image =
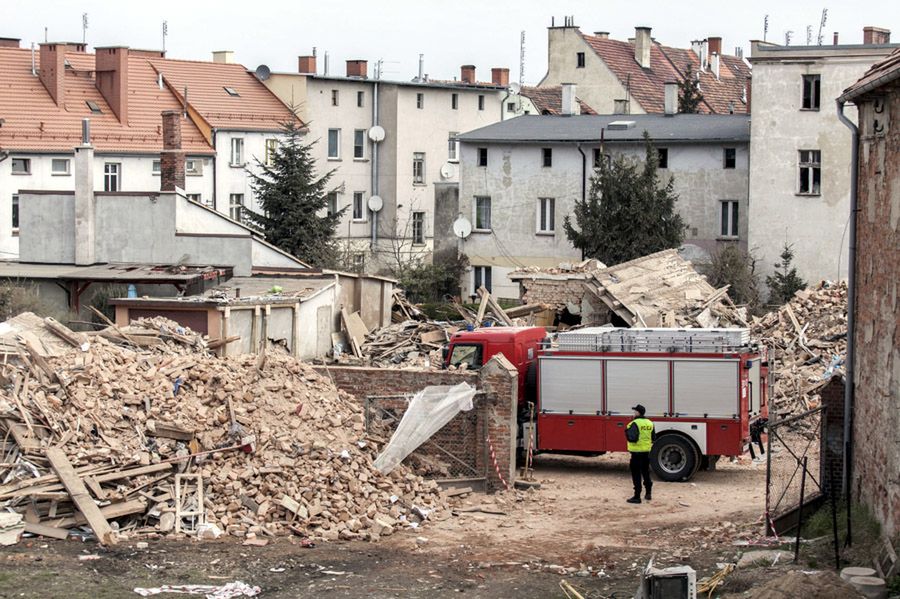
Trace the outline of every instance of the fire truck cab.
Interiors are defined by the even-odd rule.
[[[651,464],[658,478],[668,481],[689,480],[703,464],[716,461],[719,456],[738,456],[746,451],[751,440],[751,425],[758,419],[767,417],[767,364],[765,348],[752,346],[747,329],[639,329],[599,327],[559,333],[555,343],[543,342],[532,358],[530,352],[511,360],[520,370],[519,447],[526,448],[531,435],[533,452],[597,455],[610,451],[626,451],[625,427],[632,418],[632,405],[645,405],[647,417],[654,421],[657,437],[651,452]],[[469,335],[482,334],[477,331],[454,334],[448,352],[448,363],[469,341]],[[533,328],[506,328],[507,335],[536,338]],[[481,362],[505,350],[490,351],[490,343],[481,350]],[[532,427],[528,401],[535,402]]]

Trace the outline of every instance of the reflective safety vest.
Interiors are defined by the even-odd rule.
[[[638,427],[639,435],[637,442],[627,442],[627,450],[630,452],[650,452],[652,447],[652,437],[654,426],[651,420],[644,418],[636,418],[627,424],[626,431],[633,423]]]

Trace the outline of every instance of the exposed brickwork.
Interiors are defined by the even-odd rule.
[[[825,424],[824,433],[821,439],[822,445],[821,451],[822,469],[822,491],[827,494],[832,490],[832,482],[839,497],[842,489],[844,445],[844,382],[842,377],[835,375],[820,391],[821,402],[825,407]]]
[[[877,90],[883,103],[877,109],[871,97],[860,100],[860,134],[857,230],[856,311],[856,359],[853,460],[854,489],[856,496],[871,507],[889,535],[900,534],[900,394],[900,86],[895,81],[892,88],[885,86]]]
[[[96,48],[95,58],[96,70],[96,86],[103,96],[121,123],[128,125],[128,95],[129,49],[124,47],[106,47],[104,48]]]
[[[476,396],[474,411],[462,413],[440,430],[433,438],[435,442],[475,466],[475,471],[486,474],[489,491],[501,489],[502,485],[487,455],[484,431],[488,432],[493,443],[499,467],[506,481],[511,485],[515,475],[516,413],[518,386],[518,372],[504,357],[496,356],[479,372],[470,372],[427,370],[403,370],[356,367],[317,367],[318,372],[331,379],[338,388],[363,400],[368,396],[414,393],[429,385],[455,385],[465,381],[486,393]],[[406,407],[404,401],[382,401],[379,405],[400,417]],[[423,448],[423,453],[430,454],[428,448]],[[456,470],[459,475],[463,475],[462,471]]]
[[[298,56],[298,72],[302,74],[316,74],[316,56]]]
[[[571,275],[568,277],[521,279],[522,299],[526,304],[541,303],[549,305],[556,310],[561,311],[572,305],[577,307],[582,317],[582,324],[591,325],[605,324],[611,322],[611,313],[603,302],[591,294],[585,291],[584,283],[588,275]]]
[[[346,63],[346,71],[347,77],[354,77],[367,78],[367,60],[348,60]]]
[[[163,145],[160,164],[161,186],[161,191],[173,191],[177,188],[185,189],[185,153],[182,149],[181,127],[182,115],[181,111],[166,111],[162,113]]]

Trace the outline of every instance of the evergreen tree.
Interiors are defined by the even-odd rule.
[[[769,303],[782,304],[789,302],[796,292],[806,287],[806,282],[801,279],[792,263],[794,256],[792,245],[785,243],[780,257],[781,261],[775,264],[775,272],[770,276],[766,276],[766,283],[770,290]]]
[[[701,104],[704,100],[700,87],[699,81],[693,71],[690,62],[685,71],[683,79],[679,83],[679,93],[678,112],[683,113],[692,114],[699,113]]]
[[[658,176],[658,153],[645,132],[645,159],[643,163],[619,156],[612,160],[601,159],[592,176],[589,196],[585,200],[577,199],[573,210],[574,220],[566,215],[564,227],[567,237],[585,258],[595,258],[609,265],[619,264],[651,253],[680,246],[683,240],[685,225],[682,218],[675,210],[674,178],[661,185]]]
[[[330,171],[317,178],[311,148],[315,142],[304,143],[299,123],[291,121],[284,124],[282,128],[283,135],[267,164],[257,159],[256,164],[259,174],[249,172],[251,184],[261,209],[259,213],[242,207],[242,215],[249,224],[263,233],[268,241],[283,250],[310,264],[322,267],[334,264],[337,259],[338,252],[334,237],[335,231],[346,208],[324,216],[319,214],[328,207],[327,185],[334,172]]]

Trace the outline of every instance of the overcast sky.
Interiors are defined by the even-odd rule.
[[[296,57],[317,48],[320,58],[329,51],[332,74],[343,74],[346,59],[385,60],[384,78],[406,80],[416,75],[419,53],[425,54],[425,70],[432,78],[449,79],[458,76],[460,64],[476,64],[480,80],[489,79],[491,66],[505,66],[511,69],[511,80],[518,80],[520,33],[525,30],[525,83],[536,84],[545,73],[547,52],[546,29],[553,16],[560,25],[564,15],[573,15],[582,32],[609,31],[616,40],[632,37],[634,25],[653,27],[652,35],[663,44],[689,47],[690,40],[717,35],[723,37],[723,50],[731,54],[738,44],[749,50],[748,39],[762,39],[765,15],[769,16],[768,40],[783,43],[787,30],[793,30],[793,44],[806,44],[807,26],[811,25],[814,44],[823,8],[829,9],[823,35],[827,44],[837,30],[843,43],[861,43],[863,25],[890,27],[900,42],[900,2],[888,0],[819,3],[806,0],[777,1],[637,0],[620,1],[598,0],[519,0],[515,2],[492,0],[295,0],[291,1],[125,0],[2,0],[5,6],[0,19],[0,37],[21,37],[23,46],[44,40],[45,26],[50,41],[80,41],[82,37],[82,13],[88,13],[87,41],[90,46],[117,45],[154,49],[162,47],[162,21],[168,21],[167,49],[169,57],[208,60],[212,50],[234,50],[236,60],[251,69],[264,63],[274,71],[294,71],[297,67]]]

